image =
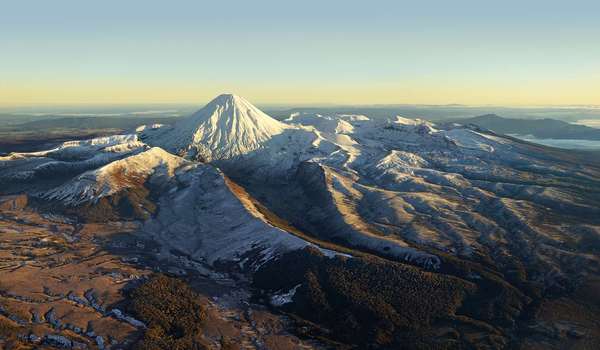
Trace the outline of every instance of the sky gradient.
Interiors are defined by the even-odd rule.
[[[322,104],[392,104],[396,103],[525,105],[600,104],[600,2],[596,1],[383,1],[228,1],[224,2],[131,0],[127,1],[0,0],[0,106],[48,104],[192,103],[205,101],[222,92],[234,92],[257,103]]]

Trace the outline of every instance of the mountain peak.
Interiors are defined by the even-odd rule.
[[[208,103],[217,102],[237,101],[246,101],[244,98],[235,94],[229,93],[224,93],[217,96],[212,100]]]
[[[215,105],[227,105],[232,106],[250,104],[247,100],[240,96],[233,94],[229,93],[225,93],[219,95],[214,98],[209,102],[208,102],[206,106]]]
[[[226,93],[217,96],[212,100],[203,108],[193,115],[196,115],[203,111],[208,110],[221,110],[220,116],[225,117],[229,117],[237,111],[247,111],[248,113],[261,114],[267,117],[273,119],[265,114],[243,97],[234,94]]]
[[[158,140],[148,140],[154,144],[186,156],[207,161],[232,158],[258,149],[274,136],[283,132],[288,126],[278,121],[266,114],[242,97],[232,94],[221,94],[209,102],[206,106],[175,124],[173,128],[167,133],[161,134]]]

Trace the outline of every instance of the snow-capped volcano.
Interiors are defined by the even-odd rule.
[[[288,126],[272,118],[241,97],[231,94],[223,94],[210,101],[206,106],[190,116],[178,122],[172,128],[161,128],[141,135],[145,141],[151,144],[156,145],[189,158],[200,159],[208,161],[222,159],[227,159],[253,151],[259,148],[274,136],[282,133]]]

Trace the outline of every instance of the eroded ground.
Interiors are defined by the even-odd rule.
[[[247,349],[310,349],[316,347],[289,334],[287,320],[249,302],[250,293],[234,281],[198,273],[201,269],[187,269],[171,265],[173,258],[162,260],[156,258],[158,249],[134,234],[138,226],[135,222],[114,222],[87,224],[77,224],[64,217],[41,215],[26,207],[26,199],[22,197],[3,197],[0,204],[0,348],[26,349],[30,348],[121,349],[131,348],[145,329],[145,324],[125,312],[127,292],[159,270],[176,274],[187,280],[204,299],[208,317],[203,335],[212,348]],[[186,266],[179,261],[177,266]]]

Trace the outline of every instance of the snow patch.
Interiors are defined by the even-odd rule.
[[[298,284],[287,292],[279,294],[275,294],[270,297],[270,304],[277,307],[293,302],[293,298],[297,290],[301,285],[302,284]]]

